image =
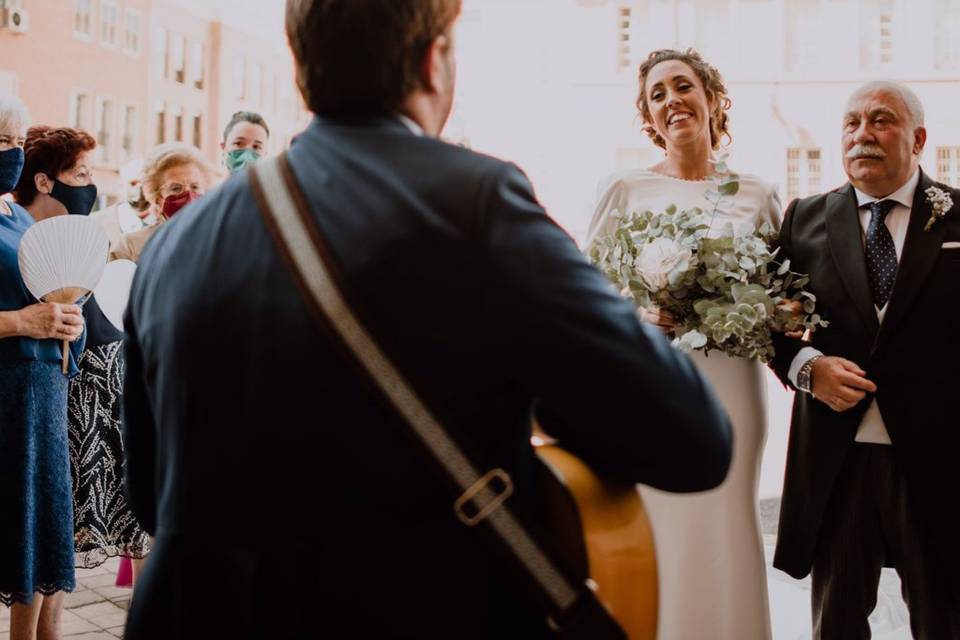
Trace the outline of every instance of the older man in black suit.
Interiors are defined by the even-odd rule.
[[[449,494],[404,423],[310,312],[266,229],[246,175],[240,174],[157,232],[141,259],[127,314],[126,433],[130,503],[157,543],[132,602],[126,638],[549,638],[544,616],[481,534],[455,519]],[[286,23],[303,93],[316,118],[290,149],[288,159],[364,324],[436,414],[471,453],[478,467],[507,469],[517,486],[513,508],[536,510],[530,418],[534,410],[544,429],[606,474],[671,490],[696,491],[719,485],[726,473],[732,445],[728,422],[688,359],[637,320],[635,312],[583,258],[572,240],[546,216],[517,167],[437,140],[451,107],[455,75],[454,28],[460,0],[291,0]]]
[[[881,567],[894,566],[900,574],[915,639],[960,639],[956,508],[951,506],[957,486],[957,453],[960,449],[956,396],[960,383],[960,208],[960,192],[928,178],[919,167],[926,138],[922,105],[910,89],[899,83],[878,81],[861,86],[850,99],[843,120],[842,150],[849,183],[835,191],[790,203],[781,230],[782,253],[797,271],[808,273],[820,312],[831,324],[814,334],[812,347],[781,338],[775,365],[781,378],[799,388],[794,407],[775,565],[799,579],[812,571],[814,636],[818,639],[854,640],[871,636],[867,618],[875,606]]]

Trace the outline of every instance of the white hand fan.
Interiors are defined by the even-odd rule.
[[[30,227],[21,238],[18,253],[19,268],[26,287],[38,300],[67,304],[75,304],[95,289],[102,275],[109,251],[109,240],[99,224],[86,216],[72,215],[63,215],[41,221]],[[67,356],[68,342],[63,341],[63,373],[67,372],[68,360]]]
[[[122,318],[126,308],[136,268],[136,264],[128,260],[116,260],[108,263],[104,269],[103,276],[94,291],[94,295],[100,308],[111,323],[118,329],[123,330]]]

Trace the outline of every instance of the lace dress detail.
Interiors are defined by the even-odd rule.
[[[0,524],[0,602],[8,606],[14,603],[28,604],[36,592],[46,595],[74,589],[72,502],[66,414],[68,381],[60,371],[60,362],[25,361],[0,364]]]
[[[69,383],[69,427],[75,537],[76,567],[93,568],[116,555],[142,559],[149,553],[149,539],[128,506],[123,487],[124,463],[125,459],[121,433],[120,406],[124,368],[121,340],[86,349],[80,361],[80,374]]]

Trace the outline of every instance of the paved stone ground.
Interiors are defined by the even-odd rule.
[[[776,536],[778,524],[780,505],[780,497],[773,498],[761,499],[759,505],[761,525],[761,530],[764,536]]]
[[[121,637],[132,590],[114,586],[119,559],[111,559],[99,568],[77,571],[78,590],[67,595],[62,628],[65,640],[114,640]],[[780,503],[779,498],[760,500],[761,525],[767,558],[772,620],[775,640],[803,640],[810,637],[809,607],[809,580],[796,581],[768,566],[776,539],[776,532]],[[910,640],[906,608],[899,596],[899,582],[894,571],[885,569],[881,583],[878,606],[871,618],[874,637],[880,640]],[[9,640],[9,609],[0,605],[0,640]]]
[[[132,590],[128,588],[119,588],[114,586],[119,559],[114,557],[96,569],[77,569],[77,589],[66,596],[62,628],[64,638],[71,640],[115,640],[123,637],[123,630]],[[9,640],[9,609],[0,605],[0,640]]]

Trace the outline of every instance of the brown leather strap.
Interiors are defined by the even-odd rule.
[[[343,278],[316,223],[285,154],[254,164],[248,171],[255,198],[266,224],[308,305],[325,325],[330,326],[385,397],[406,421],[418,439],[446,472],[459,496],[454,505],[456,516],[468,526],[486,524],[533,580],[553,621],[583,620],[582,611],[592,612],[588,618],[601,617],[597,625],[588,625],[595,633],[585,635],[577,632],[570,636],[601,638],[623,637],[622,633],[610,635],[606,630],[618,628],[585,584],[575,585],[559,570],[512,512],[506,502],[512,492],[512,480],[503,469],[493,469],[481,475],[389,359],[379,348],[355,314],[346,296]],[[606,631],[597,635],[598,628]]]

